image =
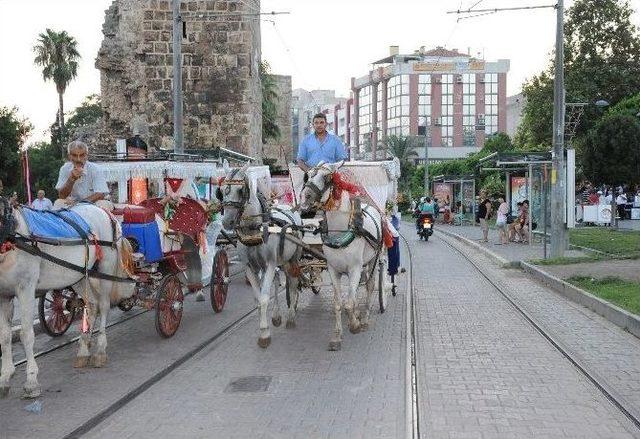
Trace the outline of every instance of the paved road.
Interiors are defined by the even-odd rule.
[[[209,346],[89,432],[85,437],[262,437],[399,438],[404,436],[404,300],[402,287],[397,298],[390,298],[388,311],[382,315],[374,311],[369,332],[353,335],[346,331],[342,352],[329,352],[325,349],[332,330],[330,296],[306,294],[300,305],[297,329],[274,328],[272,345],[265,351],[256,346],[257,322],[255,318]],[[410,237],[415,267],[417,386],[421,438],[521,438],[562,437],[615,438],[640,437],[640,432],[580,373],[499,295],[494,287],[474,267],[437,235],[426,244]],[[111,329],[108,368],[76,371],[70,368],[75,345],[40,359],[44,412],[39,415],[23,411],[26,403],[16,398],[25,373],[22,367],[14,380],[15,388],[10,398],[0,402],[0,437],[61,437],[251,308],[254,302],[243,283],[236,282],[224,313],[212,317],[209,304],[188,303],[182,327],[174,339],[162,340],[155,335],[151,312]],[[511,293],[538,320],[633,407],[640,407],[640,341],[595,315],[568,302],[514,270],[504,270],[465,247],[460,247],[492,281]]]

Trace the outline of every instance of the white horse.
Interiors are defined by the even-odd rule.
[[[268,206],[267,198],[270,194],[252,184],[246,174],[248,164],[242,168],[234,170],[225,169],[226,176],[218,190],[218,196],[224,208],[223,225],[226,230],[234,230],[240,239],[246,246],[247,260],[246,275],[254,291],[260,312],[260,335],[257,344],[263,348],[268,347],[271,341],[270,330],[267,320],[267,312],[273,281],[278,267],[284,268],[291,300],[288,311],[286,328],[294,328],[298,294],[298,263],[301,253],[300,248],[279,234],[265,234],[263,227],[276,224],[280,227],[302,226],[302,222],[299,214],[288,208],[274,208]],[[274,326],[280,326],[281,320],[277,292],[275,293],[272,321]],[[267,242],[261,241],[259,236],[267,236]],[[250,239],[254,240],[255,245],[251,245]]]
[[[340,280],[342,275],[347,274],[349,281],[349,296],[344,305],[349,321],[349,329],[354,334],[367,329],[370,311],[370,301],[375,285],[374,273],[379,258],[384,258],[385,251],[382,247],[382,218],[377,209],[362,203],[362,226],[358,232],[354,222],[354,204],[347,190],[342,190],[339,199],[334,198],[333,174],[342,166],[343,162],[335,164],[325,164],[321,162],[307,173],[304,187],[301,192],[301,209],[306,212],[315,206],[323,212],[328,233],[323,235],[323,253],[326,258],[328,271],[334,290],[334,304],[335,320],[334,335],[329,344],[329,350],[341,350],[342,328],[341,315],[342,301]],[[364,315],[359,319],[357,308],[357,292],[362,276],[365,277],[367,294]],[[348,233],[354,233],[355,236],[351,242],[347,240],[336,248],[326,245],[325,237],[349,238]],[[331,206],[327,205],[332,197]]]
[[[37,379],[38,369],[34,356],[33,311],[36,291],[61,289],[72,286],[79,296],[85,298],[88,315],[89,331],[81,335],[74,367],[86,367],[90,361],[94,367],[103,367],[107,358],[106,320],[111,304],[132,296],[135,288],[134,283],[123,283],[93,278],[89,278],[86,298],[84,275],[13,247],[10,242],[17,237],[29,237],[29,230],[20,209],[12,209],[6,201],[0,197],[0,243],[5,251],[0,254],[0,343],[2,350],[2,366],[0,374],[0,398],[8,395],[10,379],[15,371],[12,358],[11,327],[14,296],[19,300],[21,312],[21,338],[27,358],[27,374],[23,398],[36,398],[42,393]],[[105,245],[101,246],[102,256],[98,264],[98,272],[121,277],[128,277],[122,264],[130,264],[131,248],[127,240],[121,240],[121,228],[118,223],[112,224],[110,217],[103,209],[90,204],[81,204],[71,208],[89,224],[91,231],[97,240],[116,242],[116,248]],[[87,259],[84,245],[58,246],[39,243],[38,247],[42,252],[84,268],[85,260],[90,268],[96,261],[96,247],[90,244]],[[92,329],[98,311],[101,317],[96,349],[90,359],[89,349]]]

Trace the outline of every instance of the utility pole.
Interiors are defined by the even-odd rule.
[[[551,258],[563,257],[566,245],[566,229],[564,218],[566,211],[566,185],[571,183],[566,181],[564,149],[565,121],[564,67],[564,0],[558,0],[556,7],[557,19],[555,59],[554,101],[553,124],[553,154],[551,180]]]
[[[173,18],[173,112],[174,134],[174,153],[179,154],[184,153],[183,138],[183,106],[182,83],[182,54],[181,49],[183,28],[182,30],[182,18],[180,15],[181,0],[172,0]]]

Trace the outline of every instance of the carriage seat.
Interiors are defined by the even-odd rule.
[[[180,204],[177,206],[174,217],[169,221],[169,228],[175,232],[179,232],[192,238],[195,242],[199,242],[199,234],[205,230],[208,221],[206,210],[198,201],[191,198],[182,197]],[[160,203],[161,198],[154,198],[143,201],[138,205],[152,210],[164,218],[164,205]]]
[[[112,212],[113,215],[122,217],[122,222],[128,224],[144,224],[154,222],[156,213],[154,210],[139,206],[133,205],[127,205],[114,208]]]

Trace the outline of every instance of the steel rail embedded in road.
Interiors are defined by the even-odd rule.
[[[589,371],[587,367],[581,364],[580,360],[574,355],[539,324],[535,320],[530,314],[526,311],[501,287],[482,271],[478,265],[473,261],[462,251],[440,236],[441,241],[461,255],[486,279],[517,312],[523,316],[525,320],[559,352],[584,376],[627,418],[640,430],[640,416],[632,406],[620,396],[614,394],[614,389],[608,389],[608,385],[601,380],[595,372]]]

